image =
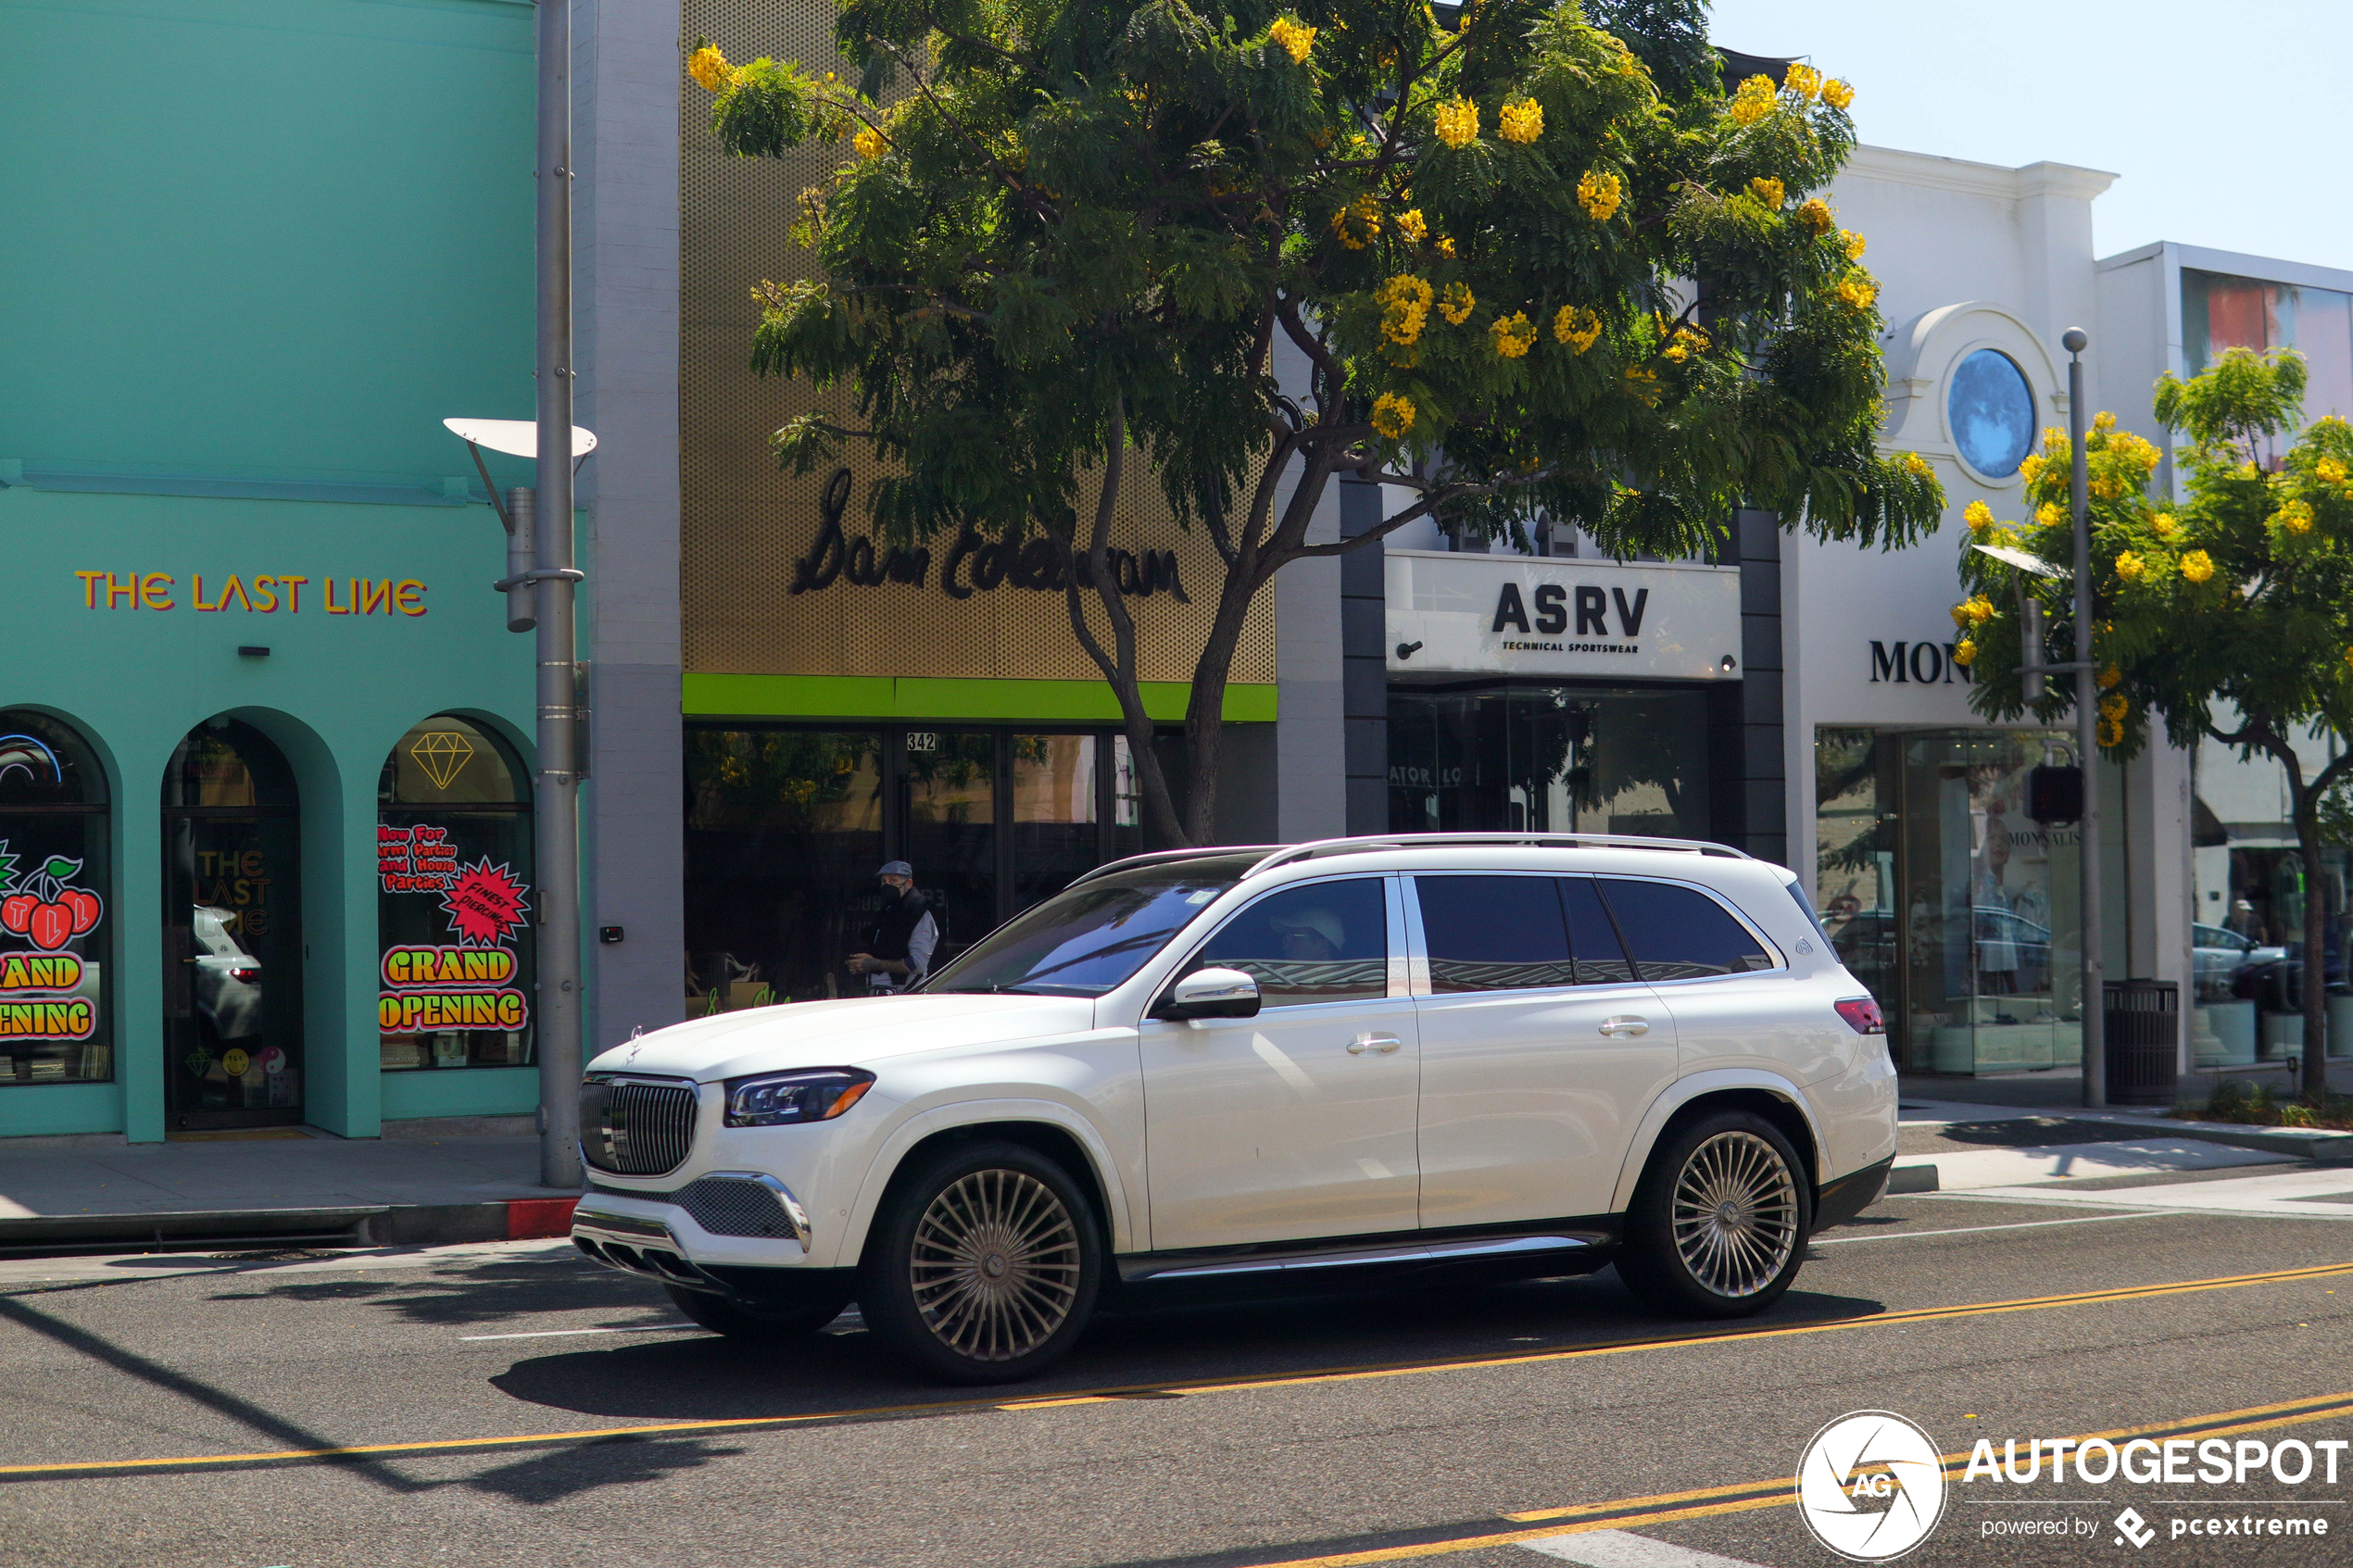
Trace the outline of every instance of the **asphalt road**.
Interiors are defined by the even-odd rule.
[[[1820,1240],[1794,1291],[1760,1321],[1705,1330],[1645,1317],[1608,1273],[1589,1279],[1142,1311],[1108,1318],[1050,1380],[977,1394],[917,1383],[877,1354],[850,1317],[800,1348],[764,1353],[686,1327],[656,1289],[534,1244],[420,1257],[270,1261],[160,1279],[139,1259],[0,1273],[0,1564],[325,1566],[334,1564],[1321,1564],[1426,1561],[1463,1568],[1536,1568],[1541,1557],[1627,1568],[1725,1560],[1785,1567],[1838,1562],[1808,1535],[1791,1499],[1801,1449],[1826,1422],[1868,1408],[1908,1416],[1948,1455],[1991,1441],[2127,1433],[2259,1441],[2353,1439],[2353,1225],[2339,1220],[2131,1211],[1944,1195],[1893,1199]],[[2259,1469],[2242,1485],[1953,1482],[1940,1525],[1906,1562],[2077,1562],[2086,1558],[2296,1564],[2353,1562],[2353,1450],[2339,1450],[2338,1480],[2286,1485]],[[2124,1545],[2111,1521],[2129,1504],[2158,1531],[2145,1549]],[[2171,1524],[2229,1515],[2239,1534],[2171,1538]],[[2263,1535],[2271,1517],[2328,1521],[2326,1537]],[[2063,1522],[2067,1538],[2011,1534],[2024,1519]],[[272,1456],[366,1446],[378,1451],[324,1459]]]

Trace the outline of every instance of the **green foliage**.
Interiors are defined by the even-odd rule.
[[[805,419],[778,434],[779,458],[802,472],[864,440],[900,475],[872,491],[878,523],[895,537],[975,524],[998,535],[1067,530],[1115,445],[1136,452],[1182,523],[1209,522],[1249,591],[1291,555],[1331,474],[1380,470],[1422,495],[1412,510],[1505,534],[1540,506],[1590,528],[1611,549],[1685,555],[1705,546],[1736,504],[1773,508],[1830,535],[1892,545],[1931,527],[1942,499],[1933,481],[1874,453],[1881,383],[1873,290],[1820,204],[1800,212],[1855,144],[1847,115],[1801,85],[1754,115],[1730,111],[1693,0],[1616,0],[1588,16],[1571,0],[1482,0],[1451,31],[1425,6],[1385,0],[1316,0],[1282,13],[1258,0],[980,4],[978,0],[845,0],[836,35],[855,83],[762,59],[739,69],[698,52],[719,142],[739,156],[775,157],[812,141],[855,140],[857,155],[804,196],[800,234],[816,255],[816,282],[771,289],[752,355],[758,370],[852,388],[862,430]],[[1307,503],[1275,515],[1278,470],[1297,460]],[[1419,314],[1390,308],[1397,288],[1426,292]],[[1478,135],[1447,122],[1459,103],[1477,106]],[[1585,311],[1600,332],[1573,339],[1569,315]],[[1676,280],[1705,279],[1705,310]],[[1426,303],[1454,288],[1466,311]],[[1278,354],[1304,359],[1278,384]]]
[[[2095,605],[2095,659],[2102,668],[2102,744],[2130,757],[2145,743],[2154,718],[2179,746],[2213,735],[2248,754],[2273,752],[2299,729],[2316,725],[2353,734],[2353,429],[2332,416],[2306,430],[2276,470],[2259,466],[2263,441],[2294,429],[2306,380],[2298,357],[2233,349],[2186,384],[2168,375],[2157,384],[2156,412],[2189,438],[2182,453],[2187,499],[2176,509],[2151,500],[2145,491],[2160,454],[2103,416],[2087,439]],[[2028,711],[2019,676],[2020,592],[2037,595],[2047,611],[2045,660],[2063,661],[2072,650],[2070,582],[2032,576],[1974,550],[1964,550],[1964,577],[1976,593],[1954,612],[1977,659],[1971,703],[1987,715],[2007,719]],[[1972,508],[1971,540],[2019,547],[2067,571],[2074,566],[2068,507],[2070,446],[2055,430],[2025,468],[2027,498],[2038,518],[2005,525]],[[2071,708],[2072,682],[2055,679],[2034,714],[2050,721]],[[2246,726],[2218,735],[2210,721],[2216,701],[2236,709]]]

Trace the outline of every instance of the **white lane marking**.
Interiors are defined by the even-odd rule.
[[[1698,1550],[1620,1530],[1597,1530],[1546,1537],[1519,1543],[1524,1548],[1566,1562],[1585,1565],[1589,1568],[1760,1568],[1759,1564]]]
[[[2175,1210],[2145,1210],[2136,1212],[2039,1222],[2031,1222],[1915,1232],[1906,1232],[1812,1240],[1811,1245],[1825,1246],[2011,1230],[2022,1228],[2040,1228],[2171,1216]]]
[[[658,1332],[696,1328],[694,1323],[682,1323],[624,1327],[604,1327],[560,1331],[541,1331],[459,1336],[460,1342],[473,1342],[644,1332]]]

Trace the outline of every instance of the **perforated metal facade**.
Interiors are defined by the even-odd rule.
[[[797,478],[778,471],[766,438],[792,417],[818,408],[846,415],[849,395],[752,376],[748,349],[759,312],[749,291],[758,281],[805,277],[809,257],[787,238],[796,194],[824,178],[840,155],[822,144],[788,160],[735,159],[720,152],[709,130],[710,96],[687,83],[682,94],[682,611],[685,668],[688,672],[1083,680],[1101,678],[1071,633],[1062,594],[1018,586],[1011,573],[992,588],[976,584],[971,555],[957,568],[963,598],[943,592],[939,582],[955,540],[934,538],[925,582],[857,585],[844,578],[795,596],[794,567],[818,541],[825,471]],[[1164,590],[1128,600],[1140,627],[1139,672],[1145,681],[1187,681],[1211,623],[1221,564],[1206,536],[1176,528],[1145,482],[1148,490],[1115,523],[1114,544],[1132,551],[1171,551],[1189,604]],[[767,56],[824,69],[835,66],[830,0],[686,0],[682,46],[706,36],[735,61]],[[1275,680],[1273,594],[1252,610],[1231,674],[1237,684]],[[840,521],[851,541],[869,533],[863,514],[872,461],[851,459],[853,495]]]

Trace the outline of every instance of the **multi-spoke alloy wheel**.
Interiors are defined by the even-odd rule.
[[[908,1273],[916,1304],[932,1334],[958,1354],[981,1361],[1012,1361],[1033,1352],[1066,1323],[1077,1298],[1081,1266],[1077,1225],[1060,1198],[1039,1179],[1024,1172],[996,1168],[965,1174],[937,1195],[918,1221]]]
[[[1777,1149],[1752,1132],[1721,1132],[1705,1141],[1682,1165],[1672,1199],[1672,1223],[1677,1251],[1692,1276],[1717,1295],[1735,1298],[1755,1295],[1773,1281],[1794,1250],[1799,1210],[1794,1184]]]
[[[1063,1167],[1026,1146],[990,1141],[945,1148],[901,1172],[869,1238],[860,1277],[859,1302],[869,1327],[900,1351],[940,1376],[965,1383],[1006,1382],[1031,1375],[1064,1354],[1083,1330],[1092,1310],[1103,1265],[1099,1226],[1087,1198]]]
[[[1799,1268],[1811,1221],[1810,1191],[1794,1150],[1780,1129],[1754,1111],[1729,1109],[1694,1120],[1659,1140],[1626,1218],[1617,1270],[1623,1281],[1652,1307],[1679,1316],[1733,1317],[1762,1311],[1785,1291]]]

